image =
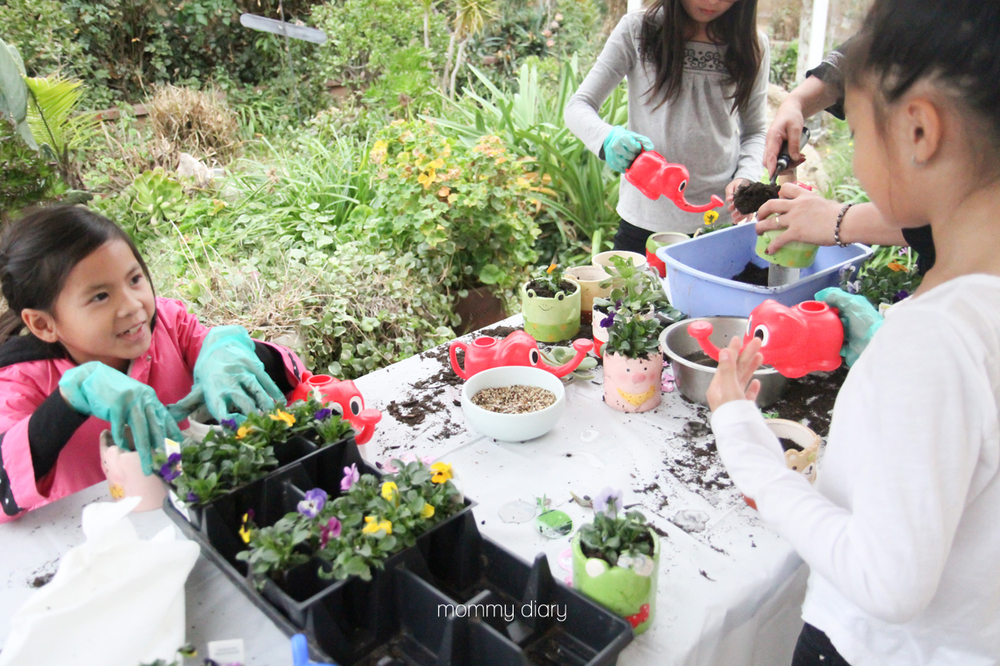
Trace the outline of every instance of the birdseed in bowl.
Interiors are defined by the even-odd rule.
[[[477,392],[472,398],[472,403],[489,411],[505,414],[521,414],[539,411],[553,405],[556,401],[556,397],[553,392],[540,387],[523,385],[513,385],[509,386],[483,389]]]

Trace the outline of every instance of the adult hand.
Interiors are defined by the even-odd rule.
[[[606,138],[603,145],[604,149],[605,161],[610,168],[620,173],[624,173],[643,150],[653,150],[654,146],[650,139],[642,135],[627,130],[620,126],[614,126]]]
[[[826,303],[838,309],[840,318],[844,328],[844,342],[841,353],[849,367],[855,363],[883,323],[884,319],[866,297],[860,294],[850,294],[839,288],[830,287],[815,293],[815,299]]]
[[[216,421],[229,420],[242,422],[249,413],[268,411],[274,408],[276,403],[284,404],[285,398],[275,383],[266,373],[264,365],[256,355],[254,342],[247,331],[239,326],[220,326],[211,329],[204,341],[194,368],[194,383],[191,393],[170,408],[170,413],[179,421],[204,403]]]
[[[100,362],[93,361],[68,370],[59,381],[60,392],[64,399],[78,412],[110,422],[112,437],[116,445],[125,450],[135,449],[139,455],[144,475],[152,474],[152,451],[154,447],[162,447],[166,436],[181,442],[182,436],[175,422],[160,401],[152,388]],[[126,424],[131,430],[131,446],[124,431]]]
[[[706,395],[710,408],[714,411],[723,404],[737,400],[755,400],[760,390],[760,381],[753,378],[753,374],[763,361],[763,355],[759,353],[762,340],[754,337],[741,352],[740,348],[743,341],[741,335],[731,339],[728,346],[720,350],[717,370]]]
[[[732,219],[734,224],[738,224],[750,218],[751,215],[741,213],[735,208],[734,198],[736,190],[742,185],[751,183],[748,179],[742,178],[737,178],[727,185],[725,192],[725,198],[727,210],[731,213]]]
[[[789,166],[789,171],[806,160],[801,153],[801,135],[805,122],[802,103],[797,96],[789,95],[779,107],[765,137],[765,146],[763,163],[769,175],[773,174],[777,166],[777,159],[784,141],[788,140],[788,149],[792,162]]]
[[[767,250],[768,254],[772,254],[788,243],[794,241],[799,241],[826,246],[834,244],[834,231],[841,204],[836,201],[829,200],[796,184],[786,183],[780,187],[780,198],[766,201],[757,212],[756,234],[761,235],[768,231],[779,229],[786,230],[770,243]]]

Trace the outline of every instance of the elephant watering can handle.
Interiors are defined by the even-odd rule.
[[[451,343],[449,351],[450,360],[453,371],[461,378],[467,380],[470,378],[466,371],[462,369],[458,362],[457,355],[457,350],[461,349],[465,355],[466,363],[468,359],[468,349],[466,344],[456,340]]]

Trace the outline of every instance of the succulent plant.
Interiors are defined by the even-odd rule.
[[[181,183],[169,176],[162,167],[157,167],[151,171],[146,171],[133,182],[135,197],[131,206],[132,211],[140,215],[148,216],[152,226],[156,226],[164,220],[174,220],[182,215],[186,206],[186,200]]]

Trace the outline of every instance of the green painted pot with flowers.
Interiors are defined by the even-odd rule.
[[[627,620],[637,635],[647,630],[655,618],[660,545],[657,535],[647,524],[644,516],[638,511],[623,511],[622,491],[604,488],[594,501],[594,521],[581,527],[572,542],[573,585],[577,590]]]
[[[604,392],[606,404],[617,410],[629,413],[649,411],[661,403],[661,385],[663,365],[663,357],[658,338],[663,325],[657,318],[648,319],[621,306],[609,311],[608,317],[612,319],[608,332],[608,340],[604,347]]]
[[[556,264],[552,264],[546,269],[539,269],[527,283],[521,287],[522,309],[525,331],[537,340],[543,342],[557,342],[573,338],[579,331],[581,323],[581,286],[572,278],[565,275]]]

